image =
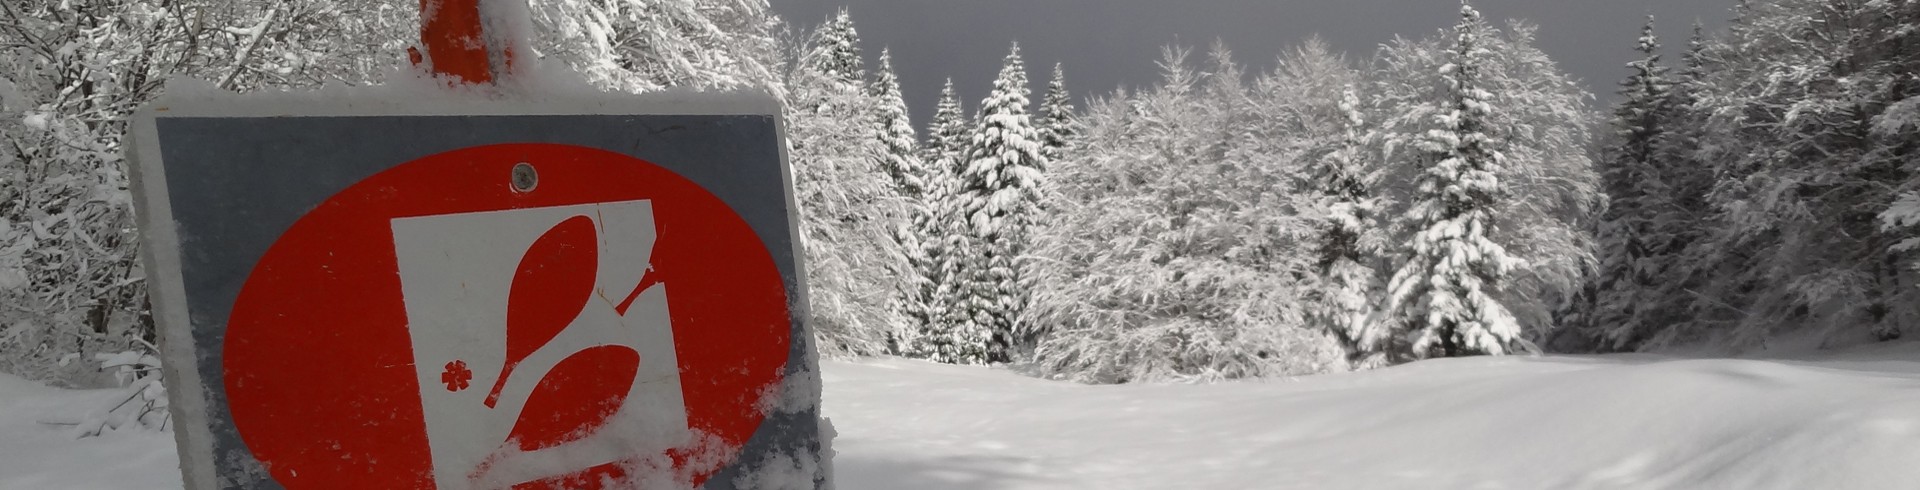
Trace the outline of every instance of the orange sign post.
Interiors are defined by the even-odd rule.
[[[409,48],[410,60],[417,65],[425,64],[433,73],[451,78],[463,83],[486,85],[506,76],[511,65],[512,52],[509,43],[488,31],[479,0],[421,0],[421,44],[426,50],[425,56],[416,48]]]

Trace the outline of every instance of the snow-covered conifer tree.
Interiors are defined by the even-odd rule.
[[[1486,210],[1491,218],[1474,231],[1501,248],[1511,267],[1497,288],[1481,288],[1482,295],[1503,306],[1520,331],[1512,346],[1526,349],[1553,336],[1593,271],[1592,222],[1601,201],[1591,155],[1589,94],[1534,45],[1536,28],[1524,22],[1510,22],[1501,30],[1476,20],[1422,39],[1398,39],[1383,46],[1374,59],[1372,89],[1367,92],[1377,136],[1383,217],[1395,217],[1385,242],[1396,245],[1390,255],[1403,259],[1415,257],[1409,245],[1424,240],[1432,248],[1432,214],[1438,176],[1450,169],[1473,175],[1468,166],[1443,166],[1449,159],[1463,123],[1478,124],[1480,137],[1458,142],[1481,141],[1481,152],[1500,154],[1499,165],[1485,167],[1491,178],[1470,182],[1476,189],[1492,184],[1508,197],[1480,200],[1477,194],[1453,193],[1491,208],[1460,207],[1462,218]],[[1390,284],[1384,315],[1396,330],[1389,350],[1396,361],[1435,351],[1417,353],[1410,347],[1424,334],[1407,328],[1432,325],[1422,313],[1412,322],[1406,288],[1427,289],[1404,278]],[[1460,70],[1462,38],[1478,46],[1468,58],[1479,64],[1478,70]],[[1477,94],[1486,98],[1465,99],[1459,87],[1462,73],[1472,73]],[[1427,267],[1415,261],[1391,266],[1399,273]],[[1440,264],[1454,273],[1440,278],[1455,278],[1465,272],[1453,264]]]
[[[952,79],[948,79],[945,83],[935,114],[929,123],[927,141],[923,148],[922,160],[932,167],[941,167],[935,162],[945,162],[946,172],[936,172],[936,174],[945,174],[956,180],[962,167],[960,160],[965,149],[971,129],[969,120],[955,89]]]
[[[911,341],[901,350],[907,355],[952,363],[962,362],[953,346],[954,326],[959,320],[955,306],[958,302],[958,255],[954,252],[967,237],[963,223],[957,223],[959,163],[969,130],[959,99],[949,78],[946,83],[928,130],[928,139],[920,154],[926,190],[913,203],[913,233],[920,238],[918,249],[908,251],[917,288],[909,292],[908,313],[916,330],[907,336]]]
[[[1490,30],[1476,10],[1463,1],[1461,22],[1456,26],[1448,63],[1439,69],[1448,87],[1448,99],[1434,102],[1445,106],[1432,111],[1440,127],[1427,132],[1418,142],[1423,168],[1415,180],[1414,203],[1406,219],[1413,236],[1403,251],[1403,264],[1389,282],[1390,304],[1412,335],[1410,350],[1417,357],[1507,353],[1521,332],[1518,324],[1496,295],[1519,261],[1509,256],[1505,248],[1490,238],[1496,225],[1494,212],[1508,193],[1499,176],[1505,163],[1500,140],[1487,123],[1497,108],[1490,104],[1495,97],[1480,81],[1488,53],[1484,39]]]
[[[1650,322],[1658,321],[1652,308],[1657,302],[1655,285],[1662,274],[1668,241],[1658,226],[1658,215],[1667,212],[1671,205],[1665,169],[1671,163],[1660,161],[1659,146],[1670,126],[1672,113],[1667,68],[1660,63],[1660,47],[1650,15],[1635,48],[1641,57],[1627,65],[1633,71],[1623,82],[1612,122],[1614,129],[1601,160],[1601,175],[1610,201],[1597,227],[1598,265],[1593,310],[1587,318],[1601,338],[1616,349],[1641,341]]]
[[[1379,228],[1378,199],[1374,196],[1372,171],[1366,161],[1365,120],[1359,95],[1351,85],[1342,91],[1339,109],[1343,113],[1342,134],[1337,144],[1321,158],[1313,182],[1328,212],[1324,230],[1318,246],[1318,268],[1325,281],[1319,306],[1316,310],[1317,319],[1342,342],[1352,361],[1365,365],[1383,365],[1382,351],[1389,332],[1379,324],[1375,315],[1382,285],[1374,266],[1380,251],[1378,240],[1367,240]]]
[[[898,330],[907,324],[901,303],[906,286],[898,279],[908,274],[907,259],[895,236],[905,224],[906,207],[891,189],[894,185],[875,157],[887,153],[881,134],[880,103],[858,78],[847,78],[842,42],[850,27],[830,24],[817,31],[807,49],[794,60],[786,82],[790,98],[788,139],[799,208],[801,238],[806,257],[811,319],[821,351],[828,355],[867,355],[888,352],[903,334]]]
[[[931,298],[923,293],[936,287],[932,277],[919,271],[929,271],[934,263],[938,244],[928,241],[940,239],[938,235],[926,235],[927,229],[920,222],[931,221],[928,183],[931,178],[928,168],[920,158],[916,135],[910,121],[897,78],[892,67],[890,52],[883,49],[875,79],[870,86],[874,102],[878,104],[877,122],[880,126],[876,132],[880,139],[879,168],[891,178],[893,197],[899,201],[907,213],[894,235],[915,273],[906,278],[911,284],[904,288],[907,314],[915,319],[915,324],[899,328],[891,345],[894,353],[905,353],[914,344],[910,339],[918,334],[937,306],[927,303]]]
[[[864,63],[859,46],[859,40],[857,30],[848,10],[842,7],[837,13],[834,18],[821,27],[816,46],[821,52],[820,69],[849,82],[859,82],[865,79]]]
[[[1047,161],[1057,161],[1063,157],[1064,152],[1068,150],[1074,135],[1074,107],[1065,85],[1065,78],[1063,66],[1057,62],[1041,109],[1043,142],[1042,154]]]
[[[880,106],[878,115],[880,139],[885,150],[879,157],[882,168],[894,182],[894,189],[899,196],[910,202],[918,202],[926,193],[928,177],[916,144],[917,138],[909,117],[897,77],[892,69],[890,52],[883,49],[879,61],[878,73],[870,86],[872,96]]]
[[[1907,116],[1920,90],[1910,76],[1920,65],[1919,50],[1905,48],[1920,21],[1920,6],[1912,2],[1757,1],[1743,8],[1725,38],[1707,50],[1713,67],[1704,99],[1713,106],[1699,152],[1718,176],[1711,196],[1717,227],[1698,250],[1716,252],[1700,262],[1713,264],[1690,310],[1711,315],[1657,337],[1654,344],[1701,341],[1746,348],[1764,347],[1780,335],[1810,334],[1829,344],[1898,338],[1920,319],[1915,274],[1898,264],[1914,250],[1903,243],[1907,228],[1876,226],[1873,210],[1887,210],[1914,189],[1913,132]]]
[[[1655,196],[1636,206],[1616,206],[1610,217],[1629,207],[1640,207],[1641,247],[1658,260],[1636,262],[1637,272],[1654,272],[1614,302],[1629,304],[1638,324],[1601,320],[1597,328],[1605,348],[1638,349],[1704,344],[1733,349],[1765,348],[1783,336],[1838,345],[1901,337],[1920,317],[1920,274],[1903,265],[1920,251],[1912,237],[1920,218],[1912,158],[1920,127],[1920,85],[1911,82],[1920,60],[1908,46],[1920,21],[1920,2],[1743,1],[1735,4],[1730,28],[1712,39],[1697,33],[1681,71],[1668,91],[1663,126],[1652,139],[1650,178],[1665,194],[1627,187],[1627,191]],[[1642,150],[1645,143],[1614,136],[1600,145],[1615,168],[1620,156]],[[1647,105],[1645,92],[1629,88],[1622,115]]]
[[[1688,49],[1683,58],[1683,70],[1670,86],[1668,98],[1668,126],[1656,142],[1657,158],[1664,163],[1662,180],[1668,188],[1672,205],[1667,207],[1670,215],[1664,217],[1659,224],[1669,229],[1664,235],[1671,236],[1670,248],[1677,254],[1701,237],[1708,211],[1707,194],[1712,186],[1713,170],[1700,156],[1702,136],[1711,114],[1707,104],[1709,64],[1704,26],[1695,22]]]
[[[1670,86],[1662,128],[1654,142],[1654,161],[1659,163],[1651,177],[1665,193],[1650,207],[1643,207],[1654,242],[1648,246],[1661,252],[1648,270],[1653,273],[1635,309],[1642,318],[1631,336],[1607,336],[1607,322],[1594,323],[1589,329],[1600,347],[1610,350],[1631,350],[1650,344],[1666,344],[1674,332],[1686,329],[1675,326],[1717,322],[1713,318],[1726,315],[1724,308],[1694,309],[1706,282],[1728,263],[1727,250],[1708,242],[1715,228],[1715,212],[1708,196],[1714,184],[1714,169],[1701,154],[1713,109],[1704,98],[1709,95],[1707,40],[1702,26],[1696,22],[1684,61],[1684,69]],[[1602,141],[1602,146],[1614,146],[1618,141]]]
[[[1029,97],[1025,67],[1016,44],[1008,56],[991,92],[981,104],[980,121],[971,136],[964,158],[966,167],[960,175],[956,201],[959,219],[966,224],[969,239],[961,241],[960,298],[955,306],[960,317],[949,338],[952,357],[962,362],[1003,362],[1009,360],[1010,348],[1029,298],[1021,279],[1019,258],[1027,249],[1028,234],[1039,193],[1045,159],[1040,153],[1041,137],[1029,114]]]

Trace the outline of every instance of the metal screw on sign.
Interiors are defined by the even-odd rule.
[[[517,192],[524,193],[533,191],[538,186],[538,174],[536,170],[530,163],[523,162],[517,164],[512,168],[510,180],[514,190]]]

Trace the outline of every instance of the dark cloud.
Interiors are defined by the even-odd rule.
[[[1156,62],[1162,45],[1177,44],[1203,48],[1216,39],[1224,40],[1243,62],[1266,68],[1283,50],[1317,34],[1338,49],[1362,58],[1394,36],[1421,37],[1453,24],[1459,4],[1452,0],[771,0],[774,9],[793,24],[811,27],[842,6],[849,8],[872,58],[881,46],[890,47],[917,124],[931,110],[943,79],[953,77],[970,110],[986,93],[1010,42],[1019,41],[1038,90],[1055,62],[1064,63],[1075,98],[1153,83],[1157,76]],[[1712,29],[1722,27],[1733,0],[1478,0],[1474,4],[1491,19],[1525,19],[1540,26],[1538,45],[1606,100],[1621,77],[1645,15],[1658,15],[1661,33],[1671,53],[1682,49],[1696,19]]]

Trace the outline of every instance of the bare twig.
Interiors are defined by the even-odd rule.
[[[55,60],[56,56],[52,48],[26,28],[18,12],[7,2],[0,2],[0,11],[3,11],[12,22],[8,25],[23,38],[31,43],[30,47],[36,48],[50,63]]]

